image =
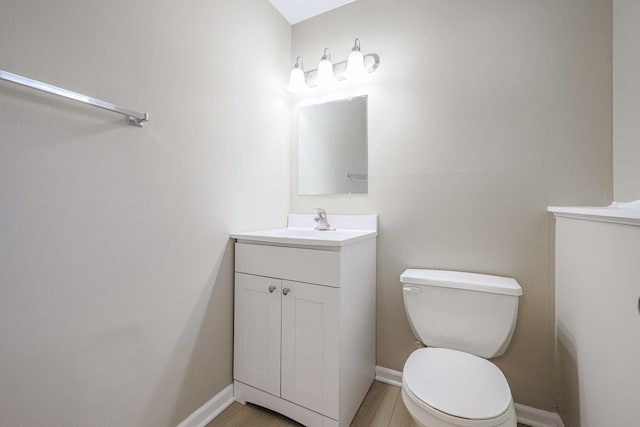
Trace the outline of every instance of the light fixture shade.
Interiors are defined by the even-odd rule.
[[[353,81],[360,81],[364,79],[368,74],[365,68],[364,57],[360,50],[353,50],[348,57],[346,69],[344,73],[344,77],[348,80]]]
[[[327,88],[334,86],[337,82],[333,69],[333,65],[329,58],[328,49],[325,49],[324,54],[321,59],[318,65],[317,74],[316,78],[314,82],[318,87]]]
[[[304,71],[297,65],[291,70],[289,82],[286,88],[287,91],[294,93],[300,93],[308,89],[305,79]]]
[[[305,75],[303,69],[303,64],[300,56],[296,57],[296,62],[293,69],[291,70],[290,75],[289,83],[286,88],[287,91],[294,93],[299,93],[304,91],[309,88],[306,84],[306,80]]]

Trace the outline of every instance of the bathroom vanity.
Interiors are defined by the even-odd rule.
[[[288,227],[283,229],[231,234],[237,240],[235,249],[234,372],[234,398],[241,403],[250,402],[279,412],[309,427],[345,427],[349,425],[375,377],[375,309],[377,216],[373,215],[344,215],[328,216],[335,231],[314,231],[313,215],[293,215],[288,216]]]
[[[640,335],[638,331],[640,323],[640,265],[638,261],[640,250],[640,201],[623,204],[615,203],[608,207],[549,207],[556,217],[555,264],[557,357],[559,392],[559,412],[566,427],[593,426],[638,426],[638,383],[640,379]]]

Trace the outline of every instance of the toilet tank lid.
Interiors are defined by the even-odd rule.
[[[500,294],[518,296],[522,295],[522,289],[516,280],[512,278],[482,274],[442,270],[420,269],[407,269],[401,274],[400,279],[402,284],[424,285],[462,289]]]

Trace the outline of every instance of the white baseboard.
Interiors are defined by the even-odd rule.
[[[531,427],[565,427],[558,413],[546,411],[516,403],[515,406],[518,422],[525,424]]]
[[[233,384],[230,384],[206,403],[204,404],[178,425],[177,427],[204,427],[225,409],[234,402]]]
[[[557,413],[542,410],[515,403],[514,405],[518,422],[525,424],[531,427],[565,427],[562,421]],[[395,386],[402,387],[402,372],[378,366],[376,366],[376,375],[375,380]]]
[[[375,380],[395,386],[400,387],[402,386],[402,372],[379,366],[376,366],[375,374]]]

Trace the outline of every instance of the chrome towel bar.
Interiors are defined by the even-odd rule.
[[[19,84],[24,86],[60,96],[121,114],[128,116],[128,124],[133,126],[142,127],[144,122],[148,121],[149,116],[148,113],[142,113],[130,110],[117,105],[68,90],[12,73],[0,70],[0,79]]]

